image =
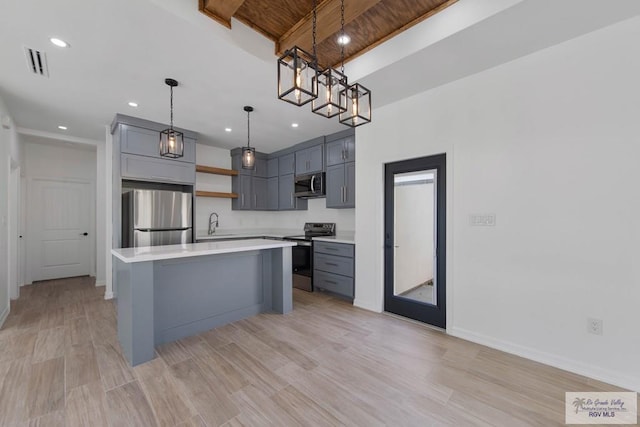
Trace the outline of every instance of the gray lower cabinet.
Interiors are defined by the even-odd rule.
[[[120,174],[122,179],[144,180],[145,181],[193,184],[195,181],[195,164],[184,162],[178,162],[174,160],[155,158],[131,154],[121,154]]]
[[[295,175],[302,175],[310,173],[319,172],[323,171],[324,167],[324,144],[318,144],[318,145],[295,152]]]
[[[327,167],[326,176],[326,208],[355,208],[355,162],[350,162]]]
[[[279,210],[279,179],[276,175],[275,177],[271,177],[267,179],[267,210]]]
[[[278,188],[278,210],[306,210],[308,206],[307,200],[294,197],[295,187],[293,173],[288,175],[283,175],[279,177]]]
[[[355,274],[354,261],[354,256],[355,248],[353,244],[321,242],[314,241],[314,260],[313,285],[315,289],[326,290],[343,296],[352,299],[354,298],[354,278]]]

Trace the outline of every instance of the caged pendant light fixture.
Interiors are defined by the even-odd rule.
[[[346,111],[347,107],[345,103],[347,99],[340,96],[340,93],[348,88],[347,77],[344,72],[344,41],[341,45],[341,68],[339,72],[331,67],[329,67],[318,74],[317,88],[318,94],[317,98],[312,101],[312,111],[327,118],[330,118]],[[344,25],[344,0],[341,0],[341,27],[340,40],[345,40]]]
[[[341,123],[351,127],[356,127],[371,122],[371,92],[359,83],[355,83],[340,93],[341,104],[344,103],[347,107],[346,111],[340,114],[339,120]]]
[[[278,68],[278,98],[282,100],[298,106],[301,106],[317,98],[317,90],[318,66],[316,52],[316,0],[313,0],[312,54],[306,51],[297,46],[287,50],[278,60],[277,64]]]
[[[167,129],[160,132],[160,141],[159,143],[160,155],[164,157],[175,158],[183,157],[184,153],[184,142],[183,133],[175,130],[173,127],[173,88],[178,86],[178,82],[176,80],[166,77],[165,82],[170,88],[170,127]]]
[[[242,148],[242,169],[255,169],[255,148],[250,147],[250,114],[254,109],[250,106],[244,106],[243,110],[247,112],[247,146]]]

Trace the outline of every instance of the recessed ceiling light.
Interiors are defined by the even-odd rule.
[[[60,125],[59,124],[58,129],[62,130],[66,130],[68,129],[67,126]]]
[[[338,44],[342,45],[346,45],[350,43],[351,39],[347,34],[346,34],[339,36],[337,39]]]
[[[136,102],[130,101],[132,102],[128,102],[128,105],[131,107],[138,107],[138,104]]]
[[[297,123],[293,123],[292,122],[291,127],[296,128],[300,125]]]
[[[231,132],[232,130],[232,129],[227,127],[227,128],[224,129],[226,133],[227,132]]]
[[[50,38],[51,43],[59,47],[65,48],[70,46],[69,45],[69,44],[63,40],[56,38]]]

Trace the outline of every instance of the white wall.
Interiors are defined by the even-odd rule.
[[[92,189],[96,189],[96,169],[97,159],[96,146],[90,145],[56,141],[35,136],[23,135],[22,139],[24,152],[23,159],[23,172],[26,179],[27,187],[24,195],[28,201],[28,192],[30,183],[33,178],[66,179],[89,182]],[[90,246],[93,250],[91,265],[92,275],[96,275],[96,219],[94,213],[91,218],[89,235],[91,240]],[[26,256],[27,261],[32,258],[31,254],[34,248],[29,246],[29,224],[27,223],[25,239],[27,243]],[[96,195],[94,190],[91,195],[93,208],[91,212],[95,212]],[[26,282],[31,283],[31,274],[27,269]],[[26,210],[30,208],[27,201]],[[102,255],[104,261],[104,251]]]
[[[309,199],[308,204],[308,210],[304,211],[252,212],[231,210],[231,199],[198,197],[196,201],[196,233],[201,234],[206,234],[209,215],[216,211],[219,215],[220,232],[226,229],[245,229],[268,228],[300,230],[301,232],[305,222],[335,222],[338,231],[353,231],[355,227],[355,209],[325,209],[325,199]],[[197,164],[231,169],[231,159],[229,150],[198,144],[197,149]],[[231,177],[211,174],[197,173],[196,190],[231,192]]]
[[[640,36],[640,18],[634,18],[489,70],[375,110],[373,123],[357,129],[358,145],[369,147],[358,151],[356,185],[373,189],[357,193],[356,232],[356,305],[378,311],[382,309],[383,269],[383,163],[447,152],[447,330],[451,334],[640,391],[640,335],[637,328],[640,323],[640,198],[638,194],[640,151],[640,56],[635,54]],[[470,227],[469,214],[496,213],[496,227]],[[604,320],[604,334],[599,336],[586,333],[588,316]]]

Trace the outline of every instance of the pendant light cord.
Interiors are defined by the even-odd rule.
[[[250,148],[250,111],[247,111],[247,148]]]
[[[317,1],[313,0],[313,10],[312,31],[312,54],[317,67],[317,63],[316,40],[317,17],[316,6],[317,8]]]
[[[173,86],[170,86],[170,128],[173,129]]]
[[[344,75],[344,50],[345,42],[344,44],[345,39],[344,26],[344,0],[341,0],[341,37],[342,43],[340,43],[341,47],[341,74]]]

